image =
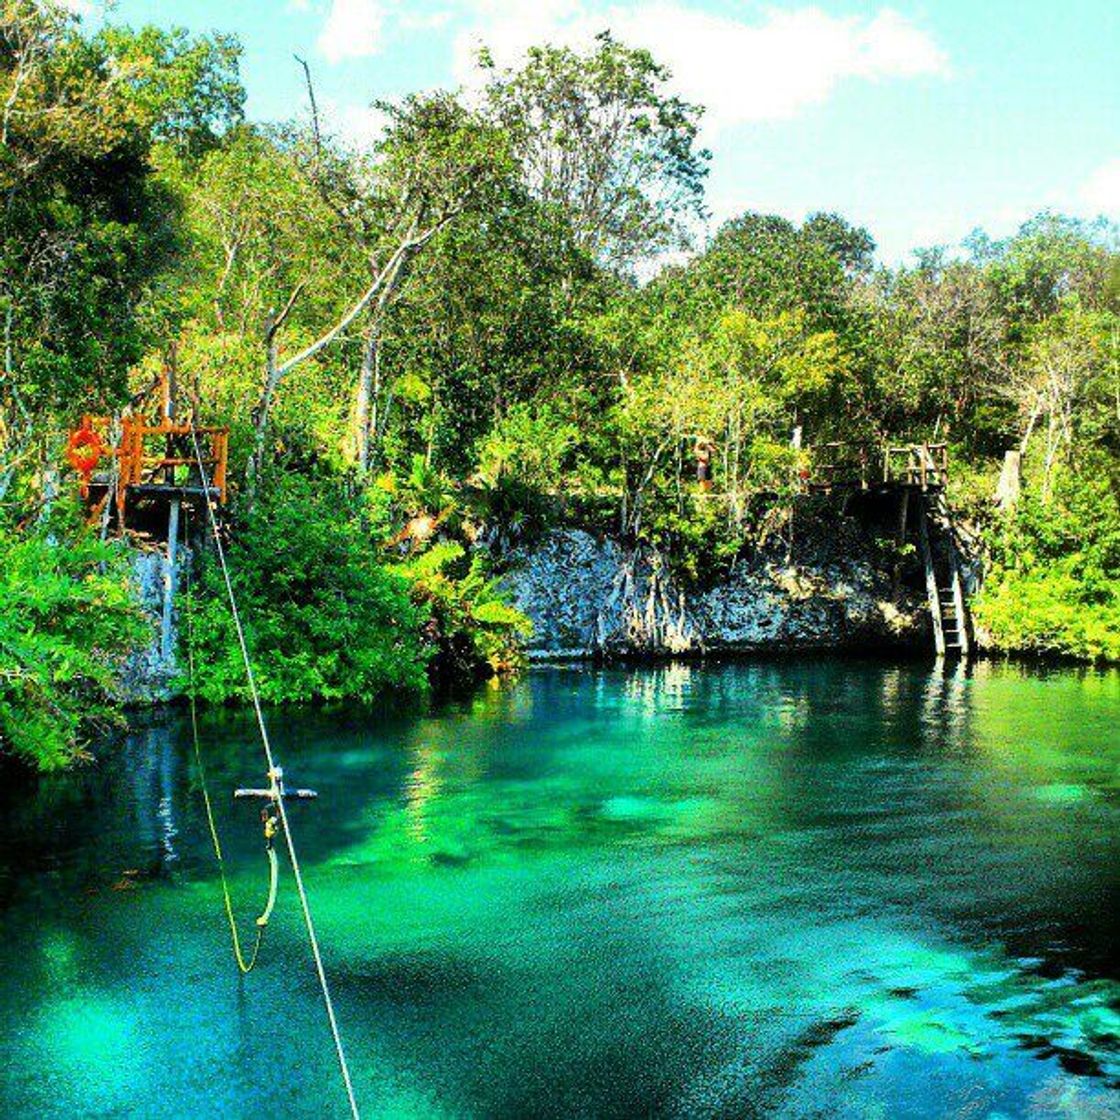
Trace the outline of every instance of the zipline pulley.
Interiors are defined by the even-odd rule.
[[[283,780],[283,770],[278,767],[268,773],[270,781],[270,787],[266,789],[256,788],[235,788],[233,795],[235,799],[244,799],[255,798],[275,800],[281,797],[290,800],[308,800],[317,798],[318,794],[315,790],[304,788],[297,788],[290,791],[285,788]]]
[[[275,767],[268,772],[269,788],[236,788],[233,794],[235,800],[253,799],[264,801],[260,814],[264,835],[266,853],[270,866],[270,888],[266,906],[256,921],[258,931],[262,931],[269,921],[276,901],[278,881],[278,858],[273,841],[281,829],[281,816],[278,803],[283,799],[307,800],[317,798],[318,794],[314,790],[302,788],[291,790],[285,789],[281,767]]]

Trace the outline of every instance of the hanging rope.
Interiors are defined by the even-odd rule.
[[[278,884],[278,862],[267,819],[265,823],[266,837],[266,849],[270,866],[270,888],[265,908],[257,919],[254,944],[247,961],[243,952],[225,867],[224,858],[208,788],[205,766],[202,757],[197,717],[194,645],[192,584],[189,567],[186,578],[187,600],[187,634],[189,703],[194,755],[198,769],[207,822],[218,867],[225,911],[231,935],[232,948],[237,965],[242,974],[247,974],[255,967],[266,927],[275,903]]]
[[[210,484],[203,461],[193,418],[189,422],[191,438],[204,495],[204,499],[228,598],[267,766],[267,775],[270,785],[278,790],[282,772],[275,762],[266,725],[222,541],[210,496]],[[292,869],[339,1066],[353,1120],[361,1120],[343,1045],[335,1014],[310,908],[283,798],[278,795],[274,800]]]

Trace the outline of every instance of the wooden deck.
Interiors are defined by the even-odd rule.
[[[174,659],[173,622],[182,513],[192,506],[226,503],[229,427],[179,422],[175,396],[174,355],[168,368],[134,398],[123,414],[116,418],[83,416],[80,429],[71,436],[70,448],[95,448],[90,460],[68,454],[72,466],[80,474],[82,496],[89,506],[91,519],[103,519],[107,528],[114,518],[118,532],[139,534],[166,545],[163,579],[163,598],[160,637],[160,658],[170,666]],[[109,459],[109,469],[94,473],[102,459]],[[151,399],[158,388],[157,401]]]
[[[169,370],[134,400],[135,409],[117,418],[84,416],[81,425],[96,433],[110,460],[110,468],[88,478],[84,488],[94,516],[100,515],[109,499],[113,496],[118,527],[128,528],[130,507],[140,504],[162,506],[166,515],[171,503],[213,501],[224,505],[227,493],[229,427],[177,422],[173,378]],[[138,407],[158,392],[158,412],[151,420]],[[201,469],[196,453],[195,439],[201,454]]]

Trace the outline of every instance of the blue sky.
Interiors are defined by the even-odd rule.
[[[872,230],[884,259],[898,262],[914,247],[956,243],[978,224],[1001,236],[1040,208],[1120,218],[1120,0],[897,0],[889,5],[841,0],[813,3],[733,3],[728,0],[657,0],[653,3],[535,0],[119,0],[111,9],[113,20],[234,31],[242,41],[250,117],[278,119],[307,111],[296,52],[310,61],[324,111],[334,129],[358,140],[377,127],[368,103],[419,88],[470,83],[474,50],[486,42],[501,62],[514,63],[529,43],[548,41],[578,44],[608,26],[622,40],[647,47],[673,70],[676,90],[708,107],[704,142],[714,151],[708,200],[716,221],[750,208],[778,212],[796,220],[816,209],[836,210]],[[95,21],[100,18],[95,0],[71,0]]]

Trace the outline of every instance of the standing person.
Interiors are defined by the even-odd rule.
[[[707,492],[712,489],[712,453],[714,449],[713,443],[705,437],[700,436],[695,440],[694,455],[696,462],[696,478],[702,491]]]

